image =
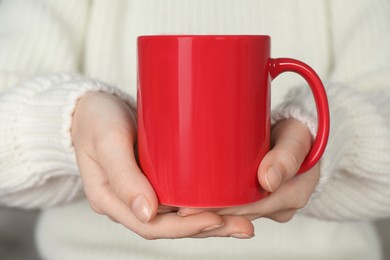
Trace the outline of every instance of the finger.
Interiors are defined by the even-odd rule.
[[[295,209],[289,209],[284,211],[278,212],[274,214],[268,215],[270,216],[264,216],[266,217],[280,223],[285,223],[291,220],[295,215],[297,210]]]
[[[179,208],[170,206],[163,205],[159,205],[157,212],[157,214],[169,213],[176,212],[176,213],[178,212]]]
[[[222,227],[209,231],[202,232],[191,237],[195,238],[218,237],[233,237],[241,239],[246,239],[254,237],[254,227],[251,221],[244,217],[238,216],[224,216],[222,217],[224,224]]]
[[[108,184],[109,185],[108,179],[104,171],[95,161],[90,159],[89,156],[83,153],[77,153],[77,160],[81,178],[83,183],[84,191],[88,200],[90,206],[96,213],[100,214],[104,214],[101,206],[102,196],[101,190],[107,189]]]
[[[198,208],[180,208],[177,213],[178,215],[183,217],[186,216],[198,214],[207,210],[209,211],[213,211],[212,209]]]
[[[283,199],[278,196],[279,190],[278,190],[274,193],[273,193],[268,197],[256,202],[237,207],[233,207],[221,209],[216,212],[217,214],[222,215],[230,215],[235,214],[233,215],[248,216],[256,216],[256,218],[267,215],[269,215],[284,209],[287,205],[287,202],[283,201]]]
[[[263,159],[258,170],[258,178],[261,186],[266,190],[273,193],[280,185],[282,183],[288,180],[296,174],[300,166],[304,160],[310,149],[312,137],[308,128],[297,120],[291,119],[287,119],[274,126],[272,133],[272,141],[274,145],[271,151],[269,151]]]
[[[230,214],[246,216],[247,218],[252,220],[257,218],[271,215],[288,210],[294,210],[299,209],[305,206],[309,200],[317,184],[319,176],[319,166],[318,164],[305,174],[299,175],[282,184],[274,193],[272,193],[267,197],[259,201],[237,207],[224,208],[217,211],[217,214],[224,215],[232,215]]]
[[[189,237],[204,231],[215,229],[223,225],[223,219],[217,215],[210,212],[205,212],[196,216],[191,216],[184,218],[177,215],[176,212],[169,212],[175,210],[175,207],[161,206],[160,209],[169,213],[158,215],[154,220],[147,224],[142,223],[135,215],[116,195],[113,191],[105,175],[103,170],[98,164],[93,161],[84,160],[80,165],[80,171],[83,172],[83,180],[86,193],[92,209],[97,213],[106,215],[112,220],[123,225],[143,237],[148,239]]]
[[[124,132],[116,130],[111,130],[96,146],[96,151],[99,163],[106,173],[109,181],[114,193],[119,197],[126,206],[131,209],[138,219],[145,223],[151,220],[156,215],[158,206],[158,201],[154,190],[148,180],[138,167],[135,159],[133,147],[133,142],[130,136]]]
[[[186,218],[179,217],[176,213],[169,213],[157,215],[155,219],[146,224],[139,221],[137,217],[132,212],[123,202],[116,197],[116,194],[108,189],[102,191],[104,198],[102,202],[102,208],[105,213],[106,214],[129,229],[146,239],[171,238],[179,238],[192,236],[205,230],[217,228],[223,225],[223,220],[215,214],[205,212],[199,215],[193,216]]]
[[[214,229],[223,226],[223,219],[214,213],[208,212],[204,212],[197,215],[191,216],[184,218],[179,216],[175,213],[158,214],[153,220],[148,223],[142,223],[124,203],[116,197],[115,193],[107,189],[103,193],[105,197],[102,204],[103,211],[112,218],[137,234],[146,239],[171,238],[179,238],[190,237],[201,232]]]
[[[218,229],[224,225],[223,218],[214,213],[205,211],[196,215],[193,215],[185,217],[181,217],[174,213],[170,213],[158,215],[154,220],[149,223],[145,227],[139,226],[143,229],[142,232],[153,233],[153,238],[174,238],[191,237],[202,232],[206,232],[211,230]]]

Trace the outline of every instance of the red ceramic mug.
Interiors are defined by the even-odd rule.
[[[309,66],[297,60],[285,58],[274,59],[270,58],[270,37],[258,35],[157,35],[138,37],[138,147],[140,166],[156,191],[160,204],[188,207],[224,207],[245,204],[264,198],[267,194],[259,185],[257,177],[257,169],[263,157],[270,149],[270,81],[282,72],[291,71],[300,74],[309,83],[316,102],[318,119],[318,131],[310,152],[302,165],[300,172],[304,172],[316,164],[322,155],[326,145],[329,131],[329,114],[326,94],[320,79]]]

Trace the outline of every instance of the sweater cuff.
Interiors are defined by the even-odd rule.
[[[73,113],[79,98],[89,91],[100,91],[115,95],[121,98],[131,107],[135,110],[135,104],[132,98],[118,89],[98,81],[75,75],[62,74],[44,77],[40,77],[24,82],[6,91],[0,98],[0,115],[1,121],[0,128],[1,138],[0,157],[3,161],[0,166],[0,202],[8,205],[28,208],[49,206],[71,200],[82,192],[70,133]],[[58,179],[63,180],[63,185],[58,184]]]
[[[387,169],[388,159],[382,152],[387,146],[388,131],[384,125],[383,120],[375,105],[369,102],[367,95],[359,92],[350,87],[337,83],[325,83],[329,104],[331,123],[328,145],[320,162],[320,178],[307,206],[300,211],[304,214],[324,219],[358,219],[362,217],[371,218],[376,215],[383,215],[383,212],[367,211],[361,206],[362,200],[367,200],[367,206],[372,202],[367,194],[372,193],[375,198],[382,196],[383,191],[388,189],[382,187],[386,184],[388,172],[382,170]],[[306,124],[314,136],[316,132],[317,125],[315,104],[309,90],[301,91],[295,91],[289,94],[290,99],[279,106],[273,111],[272,119],[273,123],[283,119],[294,118]],[[385,102],[387,96],[382,94],[382,98],[377,98],[376,102]],[[383,185],[379,185],[378,179],[382,178]],[[371,188],[378,187],[379,192]],[[377,210],[383,210],[383,207]]]

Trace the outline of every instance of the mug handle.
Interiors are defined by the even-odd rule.
[[[303,162],[298,172],[299,174],[307,171],[315,165],[320,159],[323,154],[327,144],[330,126],[330,121],[328,101],[324,87],[317,73],[308,65],[298,60],[286,58],[269,59],[269,73],[272,80],[280,74],[284,72],[294,72],[302,76],[306,80],[310,87],[316,104],[318,121],[318,130],[310,151]]]

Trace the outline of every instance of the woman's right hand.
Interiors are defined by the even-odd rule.
[[[136,122],[134,113],[124,101],[114,95],[98,92],[88,92],[78,102],[74,113],[71,132],[79,169],[83,182],[85,193],[92,209],[96,212],[107,216],[111,219],[123,225],[146,239],[191,237],[232,236],[242,238],[253,236],[253,224],[243,217],[237,216],[220,216],[215,213],[206,211],[193,215],[184,217],[177,214],[178,208],[159,207],[156,195],[148,180],[138,167],[134,153],[134,146],[136,138]]]

